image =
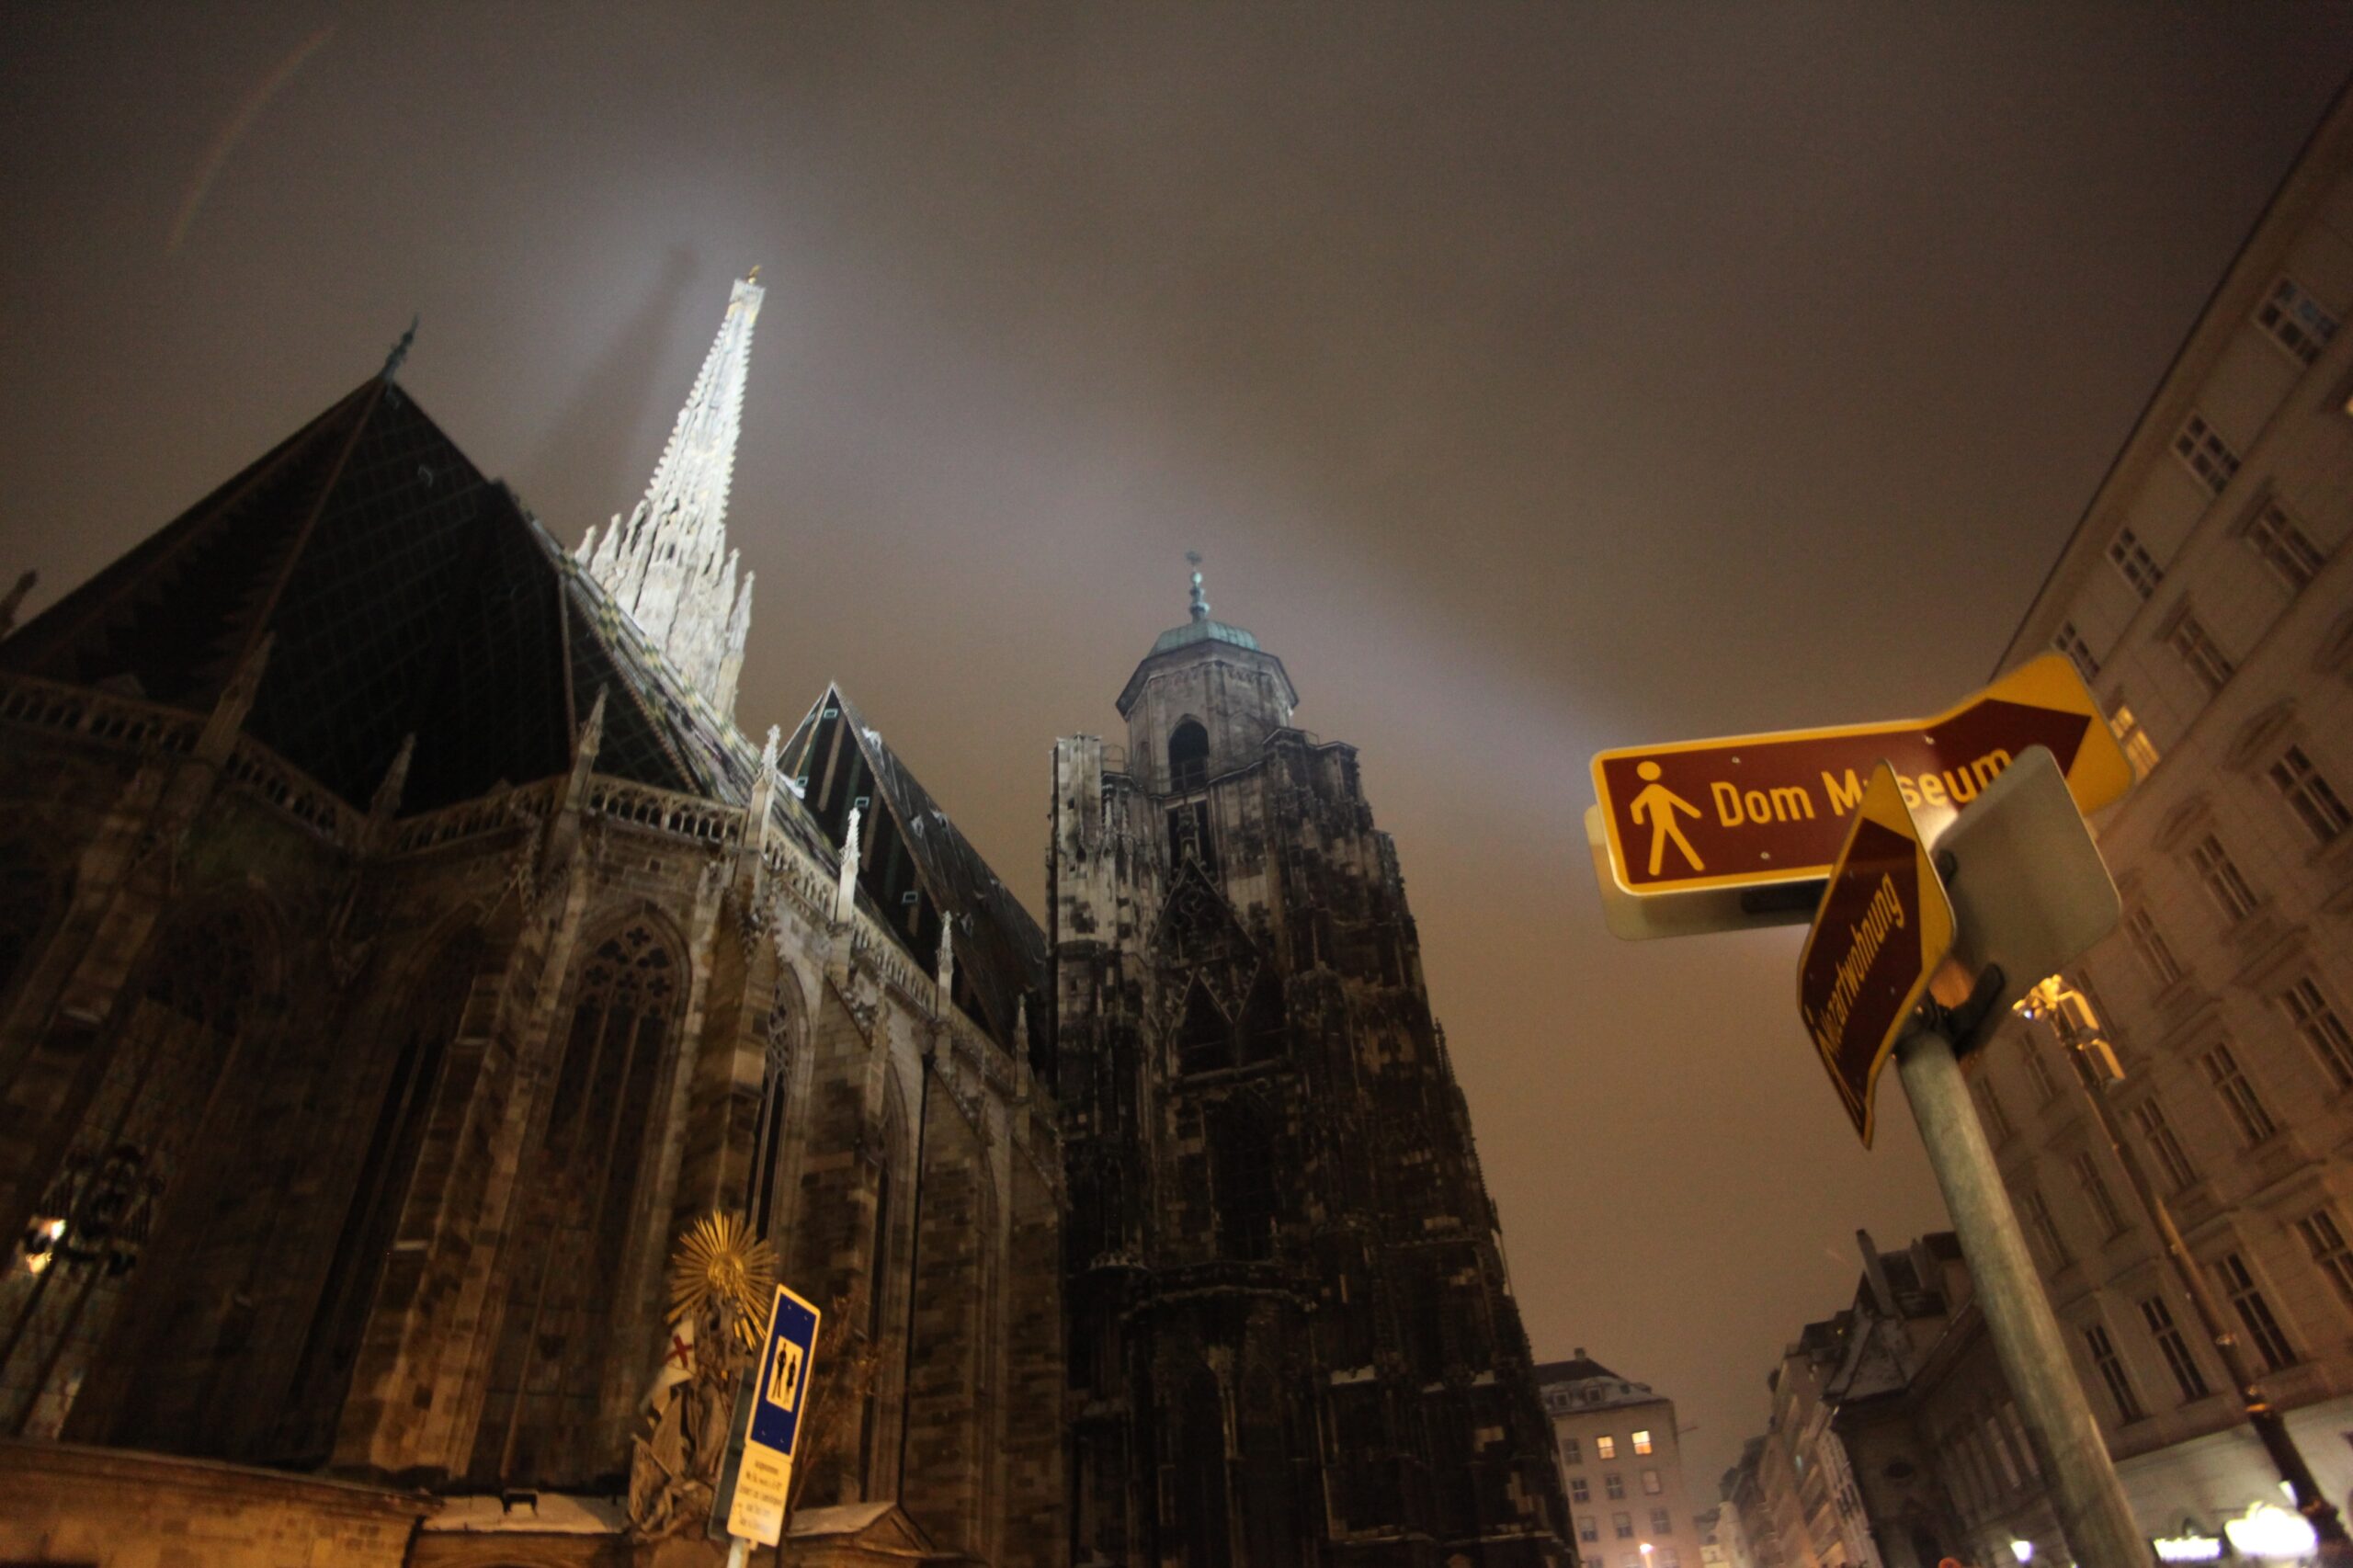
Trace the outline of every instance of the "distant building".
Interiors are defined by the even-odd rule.
[[[2002,657],[2004,669],[2055,647],[2076,662],[2145,778],[2096,828],[2124,902],[2122,926],[2063,977],[2077,996],[2061,1019],[2012,1020],[1980,1056],[1973,1077],[1981,1117],[2134,1506],[2151,1533],[2213,1535],[2222,1520],[2279,1498],[2278,1484],[2091,1109],[2052,1024],[2107,1040],[2123,1074],[2107,1092],[2127,1145],[2165,1199],[2329,1496],[2344,1506],[2353,1460],[2353,335],[2339,329],[2353,302],[2353,100],[2339,99],[2279,189],[2179,350]],[[1941,1434],[1948,1477],[1964,1502],[2013,1489],[1998,1454],[1962,1452],[1982,1423]],[[2056,1551],[2040,1515],[2020,1516],[2020,1533]]]
[[[1700,1536],[1683,1474],[1674,1403],[1644,1384],[1627,1381],[1590,1358],[1580,1346],[1571,1360],[1540,1364],[1535,1370],[1574,1523],[1582,1568],[1700,1568]]]

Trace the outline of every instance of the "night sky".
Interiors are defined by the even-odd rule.
[[[1795,1019],[1797,929],[1628,946],[1603,933],[1581,832],[1597,747],[1934,711],[1982,681],[2207,294],[2353,62],[2353,7],[1256,6],[631,6],[410,4],[0,6],[0,570],[38,567],[46,605],[372,372],[415,312],[424,323],[403,384],[565,540],[636,500],[739,273],[757,262],[768,291],[755,346],[730,529],[760,578],[739,717],[748,733],[792,721],[836,676],[1026,902],[1041,915],[1050,744],[1058,733],[1120,733],[1112,698],[1157,632],[1184,619],[1184,551],[1202,551],[1212,606],[1287,661],[1309,731],[1358,744],[1377,818],[1394,835],[1536,1353],[1589,1352],[1679,1400],[1699,1494],[1765,1419],[1764,1377],[1783,1342],[1852,1292],[1859,1225],[1892,1245],[1944,1220],[1896,1087],[1882,1085],[1880,1149],[1862,1153]]]

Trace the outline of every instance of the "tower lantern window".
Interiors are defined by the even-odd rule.
[[[1168,744],[1169,778],[1172,792],[1185,792],[1203,789],[1206,783],[1209,744],[1205,728],[1197,721],[1188,720],[1179,723],[1172,733]]]

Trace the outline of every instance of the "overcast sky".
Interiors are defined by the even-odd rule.
[[[1184,551],[1202,551],[1212,606],[1287,661],[1308,730],[1358,745],[1377,820],[1394,835],[1537,1355],[1590,1354],[1678,1399],[1699,1495],[1766,1415],[1763,1380],[1784,1341],[1849,1298],[1860,1225],[1892,1245],[1944,1220],[1894,1084],[1882,1085],[1880,1148],[1862,1153],[1794,1017],[1798,930],[1626,946],[1603,933],[1581,833],[1597,747],[1934,711],[1981,682],[2200,306],[2353,61],[2346,6],[591,6],[404,4],[0,6],[0,568],[39,567],[45,605],[369,374],[415,312],[424,325],[402,379],[446,430],[567,540],[635,501],[740,272],[765,267],[731,528],[760,578],[739,719],[787,726],[836,676],[1021,896],[1040,914],[1051,739],[1120,729],[1111,700],[1156,633],[1184,619]]]

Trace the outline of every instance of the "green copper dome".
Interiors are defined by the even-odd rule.
[[[1167,631],[1157,639],[1151,653],[1154,655],[1203,641],[1222,642],[1251,651],[1258,651],[1258,645],[1253,636],[1244,630],[1204,618]]]

